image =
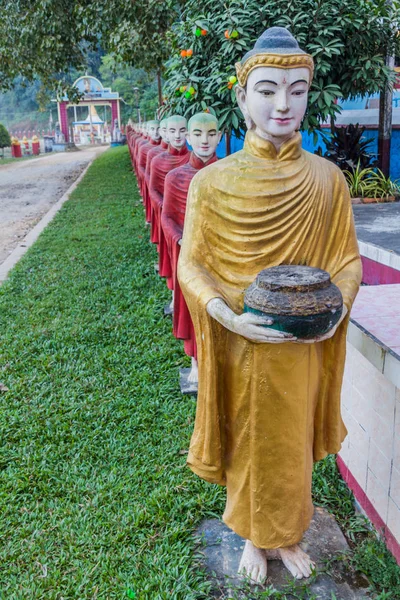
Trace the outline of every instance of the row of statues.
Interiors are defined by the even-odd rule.
[[[340,394],[345,358],[346,331],[350,310],[361,281],[361,266],[348,189],[344,177],[335,165],[302,149],[299,129],[305,113],[314,67],[313,60],[285,28],[269,28],[237,65],[236,98],[248,126],[243,150],[218,161],[215,152],[221,136],[216,118],[208,113],[195,114],[188,123],[179,115],[129,128],[128,142],[153,241],[159,251],[159,271],[173,294],[173,333],[184,342],[185,351],[192,359],[192,380],[198,380],[197,414],[187,462],[192,470],[206,481],[226,486],[227,498],[223,521],[246,541],[239,570],[255,582],[262,582],[267,575],[267,559],[280,559],[295,578],[309,577],[315,565],[299,545],[313,515],[311,485],[313,462],[339,450],[346,433],[340,414]],[[306,265],[327,271],[343,297],[343,310],[338,323],[323,335],[302,339],[270,327],[271,321],[243,310],[244,292],[262,270],[275,265]]]
[[[175,115],[161,121],[151,121],[129,130],[128,141],[138,181],[139,188],[144,204],[146,221],[151,227],[150,239],[157,247],[159,258],[158,267],[159,275],[166,279],[167,285],[172,292],[171,312],[173,317],[173,332],[176,338],[184,341],[185,352],[191,358],[192,364],[188,379],[191,384],[198,384],[197,350],[194,329],[187,305],[181,291],[177,275],[177,268],[183,232],[188,191],[191,181],[197,172],[206,166],[216,162],[216,149],[221,137],[216,116],[206,113],[197,113],[187,122],[186,118]],[[189,153],[186,141],[193,148]]]

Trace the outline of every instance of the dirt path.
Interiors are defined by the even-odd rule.
[[[107,149],[106,145],[98,148],[92,148],[75,152],[49,154],[48,156],[17,163],[0,166],[0,264],[7,258],[12,251],[57,200],[61,197],[77,178],[93,157]]]

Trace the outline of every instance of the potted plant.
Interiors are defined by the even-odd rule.
[[[349,188],[350,195],[354,204],[365,203],[388,202],[395,201],[400,195],[400,186],[397,180],[393,181],[382,173],[379,169],[376,170],[370,167],[362,169],[359,162],[354,170],[346,170],[344,172]]]
[[[362,202],[366,194],[366,188],[368,179],[374,172],[372,167],[362,168],[359,162],[354,170],[345,170],[344,173],[348,185],[351,198],[353,203],[357,204]]]
[[[367,179],[364,191],[366,197],[364,197],[364,203],[368,198],[371,201],[379,202],[377,201],[391,202],[395,201],[400,195],[400,187],[397,180],[393,181],[388,177],[385,176],[381,170],[377,169]]]

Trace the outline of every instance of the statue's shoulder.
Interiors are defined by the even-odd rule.
[[[234,171],[237,167],[240,161],[240,157],[244,151],[240,151],[221,159],[205,167],[196,173],[193,179],[195,185],[201,187],[206,186],[215,187],[219,187],[220,181],[220,175],[223,171],[225,178],[228,171],[230,170]]]
[[[154,163],[159,163],[166,159],[167,155],[168,157],[169,155],[168,151],[164,151],[160,153],[157,153],[153,160]]]
[[[342,175],[342,171],[336,164],[329,160],[316,154],[315,154],[303,149],[303,152],[307,159],[309,161],[315,164],[318,169],[322,169],[325,172],[338,176]]]

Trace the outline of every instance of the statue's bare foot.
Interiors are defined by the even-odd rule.
[[[172,292],[172,298],[171,302],[169,306],[170,309],[173,313],[174,307],[174,292]]]
[[[281,559],[285,566],[296,579],[308,578],[311,574],[313,569],[315,569],[315,565],[307,554],[297,545],[281,548],[279,550]]]
[[[267,575],[267,561],[265,551],[254,546],[250,540],[246,540],[245,546],[243,552],[240,563],[238,573],[243,576],[250,578],[251,581],[255,583],[262,583],[265,579]]]
[[[187,379],[189,383],[197,384],[198,382],[198,364],[196,359],[192,358],[191,370],[189,374]]]

